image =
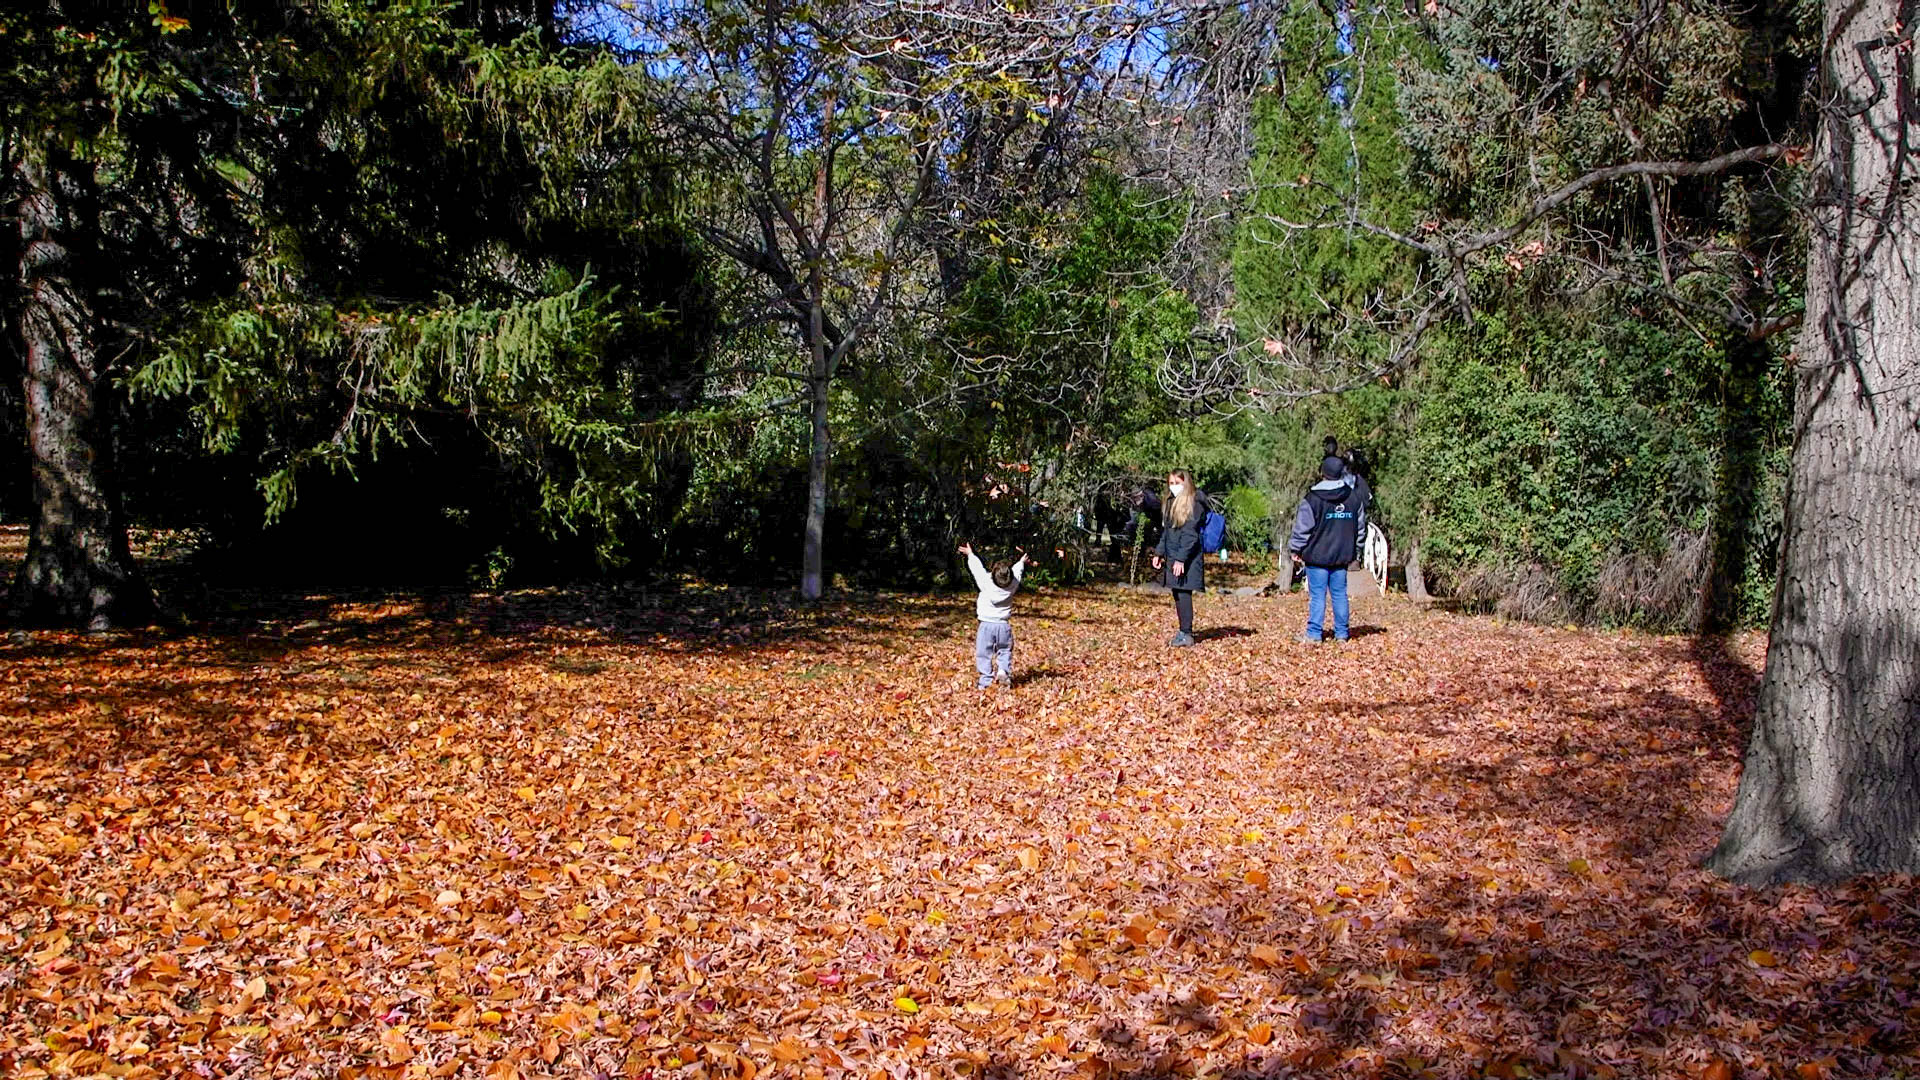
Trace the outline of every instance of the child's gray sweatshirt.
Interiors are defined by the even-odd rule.
[[[1019,587],[1022,578],[1025,562],[1024,557],[1012,565],[1013,588],[1003,589],[994,582],[992,576],[977,554],[969,552],[967,558],[969,569],[980,592],[977,602],[977,617],[982,622],[1009,622],[1012,611],[1012,599]]]

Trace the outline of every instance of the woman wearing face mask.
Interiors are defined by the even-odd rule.
[[[1188,472],[1175,470],[1168,474],[1168,496],[1163,503],[1163,531],[1154,551],[1153,565],[1157,571],[1165,567],[1165,584],[1172,590],[1179,626],[1178,632],[1168,643],[1173,646],[1192,646],[1195,642],[1192,633],[1194,592],[1204,588],[1204,559],[1202,553],[1202,529],[1205,517],[1203,496],[1197,491]]]

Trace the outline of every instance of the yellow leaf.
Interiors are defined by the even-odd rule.
[[[577,921],[586,921],[591,918],[592,912],[588,906],[583,904],[576,904],[572,910],[572,917]]]
[[[1770,951],[1762,949],[1749,952],[1749,960],[1758,967],[1771,968],[1778,965],[1778,960]]]
[[[1569,861],[1567,865],[1569,871],[1577,875],[1585,876],[1590,872],[1591,868],[1589,862],[1583,858],[1576,858]]]
[[[893,1003],[896,1008],[903,1013],[914,1014],[920,1012],[920,1005],[911,997],[903,995],[895,999]]]
[[[627,836],[619,835],[613,835],[608,837],[608,843],[611,848],[616,851],[623,851],[629,847],[632,843],[632,838]]]
[[[677,829],[681,827],[684,819],[680,812],[676,809],[671,809],[664,815],[663,822],[670,829]]]
[[[495,1010],[490,1009],[480,1013],[478,1018],[481,1024],[490,1026],[500,1024],[503,1018],[501,1013]]]
[[[1041,861],[1041,852],[1035,847],[1028,845],[1019,849],[1017,853],[1018,861],[1022,868],[1030,872],[1038,869]]]
[[[1247,1040],[1255,1045],[1265,1046],[1272,1040],[1273,1030],[1271,1024],[1264,1022],[1253,1025],[1247,1032]]]
[[[522,799],[526,801],[533,801],[537,795],[536,789],[531,786],[523,786],[516,789],[515,793]],[[513,1068],[510,1064],[508,1067]]]
[[[456,890],[450,888],[441,890],[436,897],[436,905],[444,907],[456,905],[462,901],[462,895]]]

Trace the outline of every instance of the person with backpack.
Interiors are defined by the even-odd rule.
[[[1323,438],[1324,457],[1341,457],[1345,468],[1344,478],[1353,486],[1358,505],[1358,532],[1364,544],[1367,522],[1372,500],[1370,485],[1365,476],[1366,468],[1366,456],[1364,451],[1350,446],[1344,453],[1340,452],[1337,439],[1332,434]]]
[[[1204,562],[1205,546],[1210,533],[1224,534],[1224,518],[1210,509],[1207,497],[1196,488],[1189,474],[1183,470],[1173,470],[1167,477],[1168,496],[1163,500],[1162,530],[1152,560],[1155,570],[1165,569],[1164,582],[1173,594],[1179,632],[1168,642],[1172,647],[1193,646],[1193,593],[1204,588]]]
[[[1343,459],[1330,454],[1323,459],[1321,470],[1322,480],[1312,487],[1297,508],[1289,549],[1294,561],[1302,564],[1309,591],[1309,616],[1301,641],[1317,643],[1323,640],[1327,604],[1330,596],[1333,610],[1333,635],[1336,641],[1348,641],[1350,609],[1347,587],[1347,569],[1359,551],[1360,503]]]

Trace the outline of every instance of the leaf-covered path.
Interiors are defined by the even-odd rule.
[[[1730,801],[1762,646],[1557,630],[1424,612],[1401,600],[1357,602],[1355,640],[1342,648],[1298,644],[1302,598],[1203,600],[1199,648],[1169,651],[1166,601],[1119,592],[1023,597],[1013,691],[973,691],[969,598],[865,598],[804,613],[736,592],[673,598],[537,595],[352,604],[317,598],[242,632],[108,641],[44,634],[0,648],[0,1074],[150,1076],[1518,1076],[1867,1077],[1913,1072],[1920,908],[1907,881],[1764,893],[1734,888],[1695,869]]]

